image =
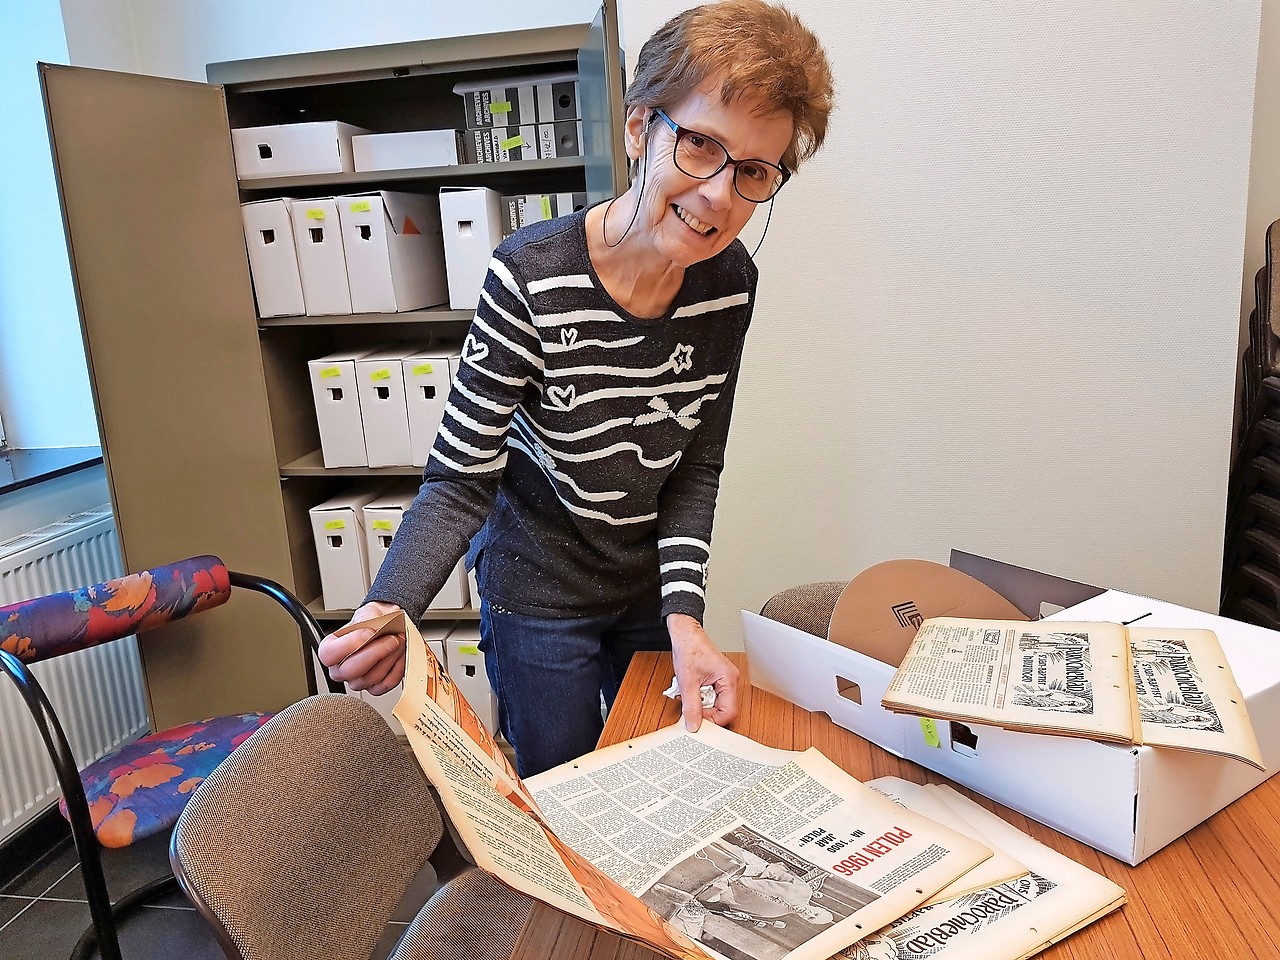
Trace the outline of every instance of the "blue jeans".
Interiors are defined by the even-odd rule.
[[[655,595],[618,614],[560,619],[527,617],[482,600],[480,623],[481,641],[489,682],[497,696],[500,729],[516,753],[518,774],[526,778],[593,751],[603,728],[600,699],[611,707],[633,653],[642,650],[671,650],[670,639],[660,613],[660,598]]]

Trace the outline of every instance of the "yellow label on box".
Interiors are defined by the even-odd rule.
[[[503,115],[511,112],[512,106],[511,101],[498,101],[490,103],[489,110],[491,115]]]
[[[325,210],[316,208],[307,210],[307,218],[313,220],[319,220],[321,221],[325,219]]]
[[[517,135],[516,136],[502,140],[500,142],[501,149],[508,151],[516,147],[524,145],[523,136]]]
[[[429,375],[433,373],[433,364],[420,364],[412,368],[412,372],[414,376]]]
[[[372,520],[372,528],[376,530],[393,530],[393,525],[390,520]]]
[[[479,654],[478,645],[472,644],[467,645],[462,645],[458,647],[458,654],[474,656]]]
[[[350,210],[353,213],[369,212],[371,209],[371,204],[369,200],[362,200],[351,203]]]
[[[345,520],[339,519],[326,521],[323,529],[330,530],[345,529]]]
[[[937,748],[941,746],[941,741],[938,734],[935,720],[927,718],[919,718],[920,727],[921,727],[925,742],[928,746]]]
[[[322,369],[320,372],[321,379],[329,379],[341,376],[341,369],[338,367],[328,367]]]
[[[543,195],[541,199],[542,214],[544,220],[548,220],[552,218],[552,212],[551,199],[549,195]]]
[[[370,379],[375,382],[390,379],[391,375],[390,370],[386,369],[380,369],[370,373]]]

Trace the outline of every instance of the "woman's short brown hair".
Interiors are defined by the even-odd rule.
[[[768,106],[767,112],[785,112],[793,118],[795,130],[782,162],[793,171],[823,144],[835,89],[830,67],[820,42],[792,12],[761,0],[723,0],[685,10],[658,29],[640,49],[633,80],[624,97],[625,106],[671,107],[709,79],[720,78],[722,101],[727,104],[744,95],[760,96]]]

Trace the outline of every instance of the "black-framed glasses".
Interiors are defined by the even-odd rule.
[[[792,175],[785,166],[758,159],[734,159],[720,142],[708,135],[682,127],[674,121],[661,109],[657,108],[654,113],[663,120],[674,133],[673,159],[677,168],[683,173],[696,179],[710,179],[720,173],[726,165],[734,165],[734,189],[742,198],[754,203],[762,203],[772,199]]]

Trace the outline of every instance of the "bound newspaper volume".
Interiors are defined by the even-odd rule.
[[[1232,675],[1215,634],[1207,630],[1125,626],[1119,624],[1054,621],[1032,622],[935,618],[923,622],[881,702],[887,710],[935,718],[985,723],[1010,729],[1211,753],[1231,757],[1264,769],[1242,695]]]

